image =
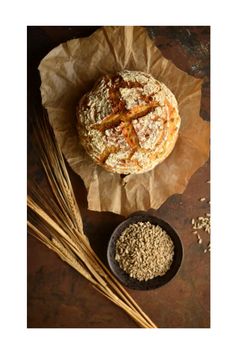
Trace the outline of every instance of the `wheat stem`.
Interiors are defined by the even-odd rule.
[[[83,230],[82,218],[74,193],[62,153],[55,139],[54,135],[46,117],[44,115],[41,121],[36,121],[36,137],[43,167],[52,192],[53,198],[46,197],[38,188],[33,187],[30,194],[27,199],[28,208],[32,211],[29,215],[32,221],[28,220],[28,225],[31,232],[35,237],[56,253],[62,260],[66,262],[88,280],[92,283],[94,287],[111,301],[128,313],[141,327],[148,328],[155,328],[157,327],[138,305],[130,295],[108,269],[104,265],[91,247],[88,239]]]

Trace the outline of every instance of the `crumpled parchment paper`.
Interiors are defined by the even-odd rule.
[[[180,70],[170,61],[164,58],[146,32],[145,28],[139,27],[130,27],[116,26],[114,27],[104,27],[98,30],[89,37],[74,39],[61,44],[52,50],[44,57],[39,66],[41,81],[42,104],[47,110],[49,119],[60,147],[71,168],[82,177],[87,189],[88,209],[98,211],[109,211],[127,216],[129,214],[138,210],[157,209],[172,194],[183,192],[190,178],[198,168],[206,162],[209,156],[209,143],[210,131],[209,124],[199,116],[201,96],[201,86],[202,80],[197,79]],[[80,144],[76,128],[75,108],[81,96],[92,87],[95,81],[102,75],[106,73],[113,73],[123,69],[138,70],[150,73],[156,78],[166,84],[176,96],[179,106],[180,115],[182,120],[178,140],[172,153],[167,159],[151,171],[137,175],[128,175],[123,178],[118,174],[109,173],[92,161]]]

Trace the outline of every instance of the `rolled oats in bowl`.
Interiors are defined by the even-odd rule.
[[[173,261],[174,251],[174,244],[169,235],[158,225],[153,225],[149,221],[145,222],[140,222],[129,225],[121,234],[116,243],[116,252],[115,259],[123,270],[131,277],[141,281],[146,281],[158,276],[163,276],[170,268]]]
[[[107,251],[107,258],[109,266],[116,277],[126,286],[132,289],[139,290],[148,290],[155,289],[169,282],[177,273],[181,265],[183,257],[183,249],[181,240],[179,236],[172,226],[165,221],[147,212],[136,212],[121,223],[116,228],[113,232],[109,241]]]

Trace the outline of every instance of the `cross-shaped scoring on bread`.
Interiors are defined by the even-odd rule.
[[[162,83],[155,79],[149,74],[137,71],[124,70],[114,75],[105,75],[97,82],[92,90],[82,97],[76,110],[78,131],[81,143],[89,155],[100,165],[109,171],[124,174],[146,172],[164,160],[171,152],[174,147],[178,134],[180,123],[180,119],[177,102],[172,92]]]

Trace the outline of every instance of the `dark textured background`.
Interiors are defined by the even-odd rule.
[[[181,237],[184,248],[184,259],[180,272],[172,281],[159,289],[145,292],[135,291],[129,291],[150,317],[161,327],[170,328],[210,327],[210,254],[203,251],[209,240],[209,235],[203,235],[203,244],[199,245],[191,231],[191,219],[209,212],[210,185],[205,182],[209,180],[210,166],[209,161],[193,175],[183,195],[173,195],[157,210],[150,211],[155,215],[165,220],[175,228]],[[72,269],[64,263],[51,251],[30,235],[27,239],[28,255],[28,297],[27,301],[28,309],[27,317],[29,327],[81,327],[85,328],[108,327],[136,327],[135,323],[120,309],[94,290],[91,285]],[[166,58],[171,60],[181,69],[198,78],[203,78],[201,110],[201,116],[206,120],[210,120],[210,27],[204,26],[185,27],[167,26],[163,27],[149,26],[147,30],[150,36]],[[40,82],[37,67],[41,59],[54,47],[64,41],[78,37],[86,36],[94,32],[99,27],[56,27],[34,26],[27,29],[28,47],[28,170],[28,186],[33,181],[39,184],[44,192],[48,191],[35,148],[32,132],[35,114],[39,114],[40,106],[40,95],[39,90]],[[116,214],[92,212],[87,209],[86,191],[82,180],[68,167],[69,171],[82,214],[84,223],[85,231],[89,238],[92,246],[100,257],[106,262],[106,248],[109,237],[113,230],[124,218]],[[206,202],[200,202],[199,198],[204,197],[208,198]]]

